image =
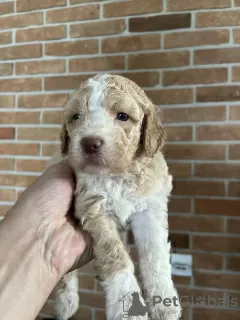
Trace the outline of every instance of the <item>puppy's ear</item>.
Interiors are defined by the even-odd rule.
[[[64,156],[68,154],[68,150],[70,139],[68,135],[67,129],[66,128],[66,124],[63,124],[62,129],[60,136],[61,146],[61,154]]]
[[[157,151],[161,149],[164,143],[165,137],[165,132],[162,126],[159,118],[157,115],[157,110],[155,106],[151,104],[150,108],[148,108],[143,120],[141,138],[141,140],[143,151],[147,157],[153,157]]]

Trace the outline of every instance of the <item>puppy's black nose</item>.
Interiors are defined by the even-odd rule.
[[[97,137],[89,137],[91,136],[82,138],[81,143],[82,148],[84,152],[88,154],[92,154],[97,153],[100,149],[103,143],[103,140],[101,138]]]

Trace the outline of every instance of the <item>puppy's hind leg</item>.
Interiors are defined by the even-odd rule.
[[[73,316],[78,309],[79,305],[78,284],[78,282],[77,271],[73,271],[65,275],[59,282],[55,290],[56,294],[55,307],[55,313],[58,320],[67,320]]]

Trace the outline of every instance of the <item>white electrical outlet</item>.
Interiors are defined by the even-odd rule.
[[[174,275],[190,277],[192,276],[192,255],[184,254],[178,254],[172,253],[171,256],[171,264],[172,268],[171,272],[173,276]]]

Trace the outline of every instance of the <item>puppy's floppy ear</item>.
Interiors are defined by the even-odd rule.
[[[66,124],[63,124],[62,129],[60,136],[61,146],[61,153],[63,156],[68,154],[68,150],[70,139],[68,135],[67,129],[66,128]]]
[[[159,118],[157,114],[157,109],[152,103],[149,108],[146,110],[146,114],[144,116],[142,127],[142,134],[141,139],[143,150],[147,157],[153,157],[155,153],[159,150],[160,150],[164,143],[165,137],[165,132],[162,126]]]

